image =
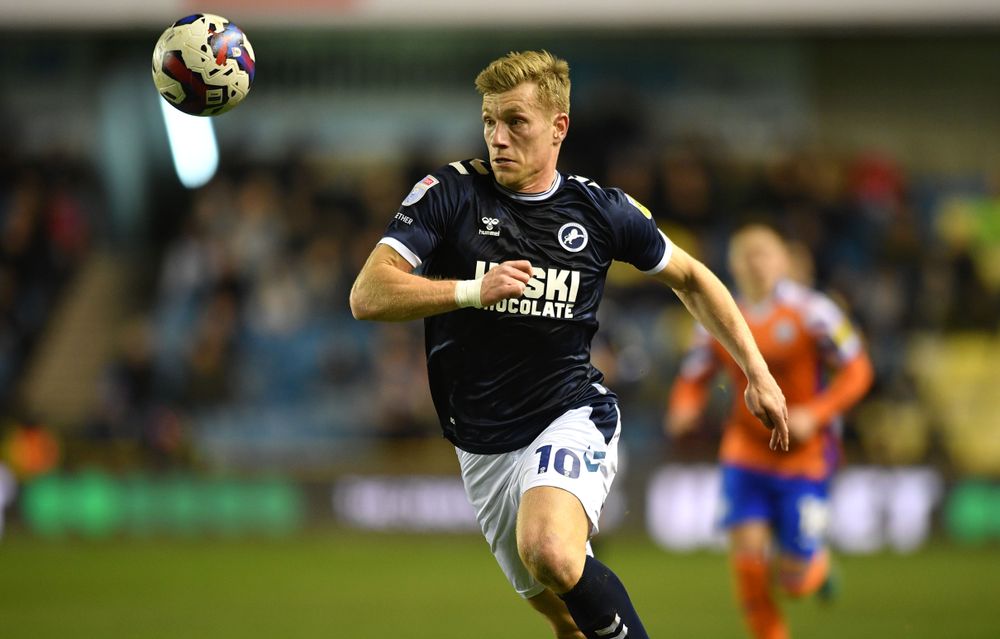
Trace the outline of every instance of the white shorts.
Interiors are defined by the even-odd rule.
[[[466,493],[476,512],[477,519],[495,557],[510,582],[522,597],[529,598],[539,594],[546,588],[534,579],[520,560],[516,538],[516,524],[521,495],[535,486],[551,486],[563,489],[577,497],[586,511],[593,535],[597,533],[600,514],[617,471],[620,416],[616,405],[605,404],[571,409],[556,419],[528,446],[512,452],[497,454],[474,454],[456,448]]]

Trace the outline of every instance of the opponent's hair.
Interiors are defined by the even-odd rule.
[[[787,248],[788,240],[774,225],[766,221],[761,221],[751,220],[740,225],[737,229],[732,232],[730,239],[731,243],[748,235],[753,234],[764,234],[769,236],[776,240],[779,244]]]
[[[757,235],[761,235],[770,238],[779,248],[789,260],[791,256],[791,247],[787,238],[774,226],[766,222],[749,222],[742,225],[734,231],[730,237],[728,250],[731,259],[735,250],[748,236]]]
[[[511,52],[495,60],[479,73],[475,81],[476,88],[481,95],[502,93],[513,89],[526,82],[534,83],[537,87],[537,98],[541,106],[554,112],[569,113],[570,101],[569,63],[553,55],[546,50],[540,51]]]

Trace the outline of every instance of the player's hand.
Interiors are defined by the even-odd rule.
[[[757,417],[767,428],[772,430],[770,441],[771,451],[779,448],[784,451],[789,450],[788,412],[784,396],[777,384],[769,372],[750,380],[744,394],[746,404],[751,413]]]
[[[482,307],[491,306],[502,300],[520,297],[523,293],[532,275],[532,268],[530,262],[526,260],[514,260],[504,262],[489,270],[483,277],[480,295]]]
[[[814,435],[820,424],[816,416],[812,410],[805,406],[794,406],[788,410],[788,426],[790,434],[796,443],[801,443],[806,441]]]

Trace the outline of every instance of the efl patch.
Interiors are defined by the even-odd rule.
[[[648,209],[636,199],[626,193],[626,197],[630,203],[642,213],[644,217],[648,219],[652,219],[652,215]]]
[[[411,191],[402,202],[402,206],[409,206],[414,204],[420,200],[430,188],[440,183],[439,180],[428,174],[424,179],[416,183]]]
[[[842,348],[845,343],[853,336],[853,328],[849,321],[842,321],[834,332],[832,337],[833,341],[838,348]]]

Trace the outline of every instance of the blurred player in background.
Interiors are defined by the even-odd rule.
[[[569,64],[544,51],[509,54],[491,63],[476,79],[490,161],[455,161],[421,180],[407,196],[359,274],[351,292],[352,313],[359,319],[400,321],[425,318],[425,337],[431,393],[446,438],[456,446],[465,488],[494,555],[516,591],[547,617],[557,638],[638,639],[648,637],[622,583],[611,570],[590,555],[589,543],[616,471],[620,419],[616,398],[590,360],[591,340],[597,328],[596,313],[611,260],[624,260],[675,289],[697,318],[728,347],[749,381],[745,398],[752,413],[772,429],[771,446],[787,448],[786,410],[783,398],[729,292],[708,269],[671,244],[644,207],[618,189],[604,189],[587,179],[556,171],[557,156],[569,127]]]
[[[872,367],[861,340],[837,305],[824,295],[789,279],[791,254],[780,236],[769,227],[751,224],[733,234],[729,252],[730,267],[739,292],[740,307],[767,362],[788,401],[788,425],[794,446],[788,455],[775,455],[742,402],[735,400],[721,440],[723,524],[728,530],[737,590],[747,625],[754,637],[772,639],[788,637],[787,626],[775,601],[771,575],[775,574],[783,592],[795,597],[811,594],[828,583],[830,557],[823,540],[828,514],[828,482],[840,458],[839,415],[857,403],[869,388],[873,377]],[[695,429],[708,398],[708,385],[721,366],[739,383],[741,370],[701,326],[692,349],[686,357],[672,392],[665,427],[674,438]],[[824,382],[826,370],[833,371],[828,382]]]

